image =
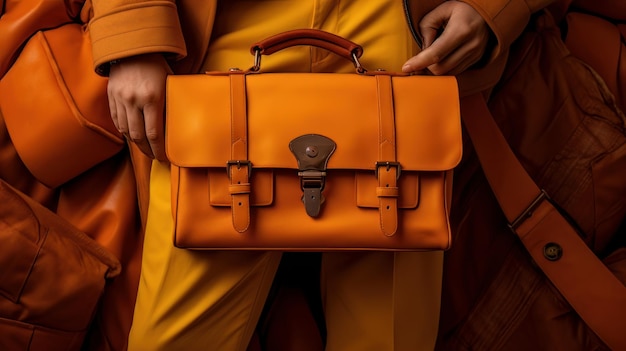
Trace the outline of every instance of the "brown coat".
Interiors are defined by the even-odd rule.
[[[620,51],[624,57],[624,45],[616,25],[603,18],[575,12],[560,16],[569,25],[565,41],[558,26],[547,13],[537,17],[511,49],[511,57],[501,80],[492,91],[489,108],[511,147],[528,173],[562,210],[580,231],[586,244],[622,282],[626,282],[625,213],[626,184],[623,175],[626,170],[626,118],[618,107],[619,85],[626,77],[619,69]],[[482,172],[469,142],[464,149],[464,160],[455,172],[451,220],[455,235],[452,249],[446,253],[445,260],[439,350],[608,350],[607,346],[592,331],[541,271],[509,228]],[[586,285],[584,275],[576,268],[568,266],[566,274],[576,274],[577,284]],[[623,321],[606,316],[604,320],[623,326]],[[606,286],[595,286],[598,293],[605,293]],[[595,297],[589,295],[588,303],[593,306]],[[581,256],[578,262],[587,265]]]

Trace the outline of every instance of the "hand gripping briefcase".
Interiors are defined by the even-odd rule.
[[[316,30],[296,30],[275,35],[252,46],[256,64],[247,71],[234,70],[229,72],[171,76],[167,80],[166,114],[166,150],[171,163],[172,211],[174,218],[174,242],[177,247],[193,249],[332,250],[443,250],[450,247],[449,211],[453,169],[461,159],[462,145],[458,90],[455,77],[413,76],[380,71],[368,72],[357,61],[363,51],[360,46],[333,34]],[[312,45],[327,49],[355,62],[356,74],[312,73],[261,73],[260,57],[294,45]]]

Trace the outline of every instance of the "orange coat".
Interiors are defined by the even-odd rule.
[[[123,151],[57,188],[49,188],[37,180],[25,166],[13,144],[0,110],[0,179],[37,201],[88,235],[118,258],[123,267],[122,273],[107,285],[99,311],[94,318],[93,327],[87,336],[88,350],[124,351],[132,317],[141,260],[142,234],[137,208],[136,185],[133,166],[127,153]],[[24,42],[38,30],[55,28],[62,24],[71,22],[79,16],[82,0],[44,0],[14,1],[0,0],[0,79],[11,66]]]

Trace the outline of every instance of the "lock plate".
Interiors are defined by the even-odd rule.
[[[336,143],[330,139],[322,135],[314,134],[306,134],[293,139],[289,144],[289,148],[296,158],[298,165],[300,181],[303,192],[302,200],[304,204],[307,214],[312,217],[319,216],[324,198],[322,194],[325,184],[326,171],[328,161],[336,148]]]

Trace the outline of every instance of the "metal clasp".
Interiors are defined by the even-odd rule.
[[[356,50],[351,53],[352,55],[353,62],[357,73],[362,74],[366,73],[367,71],[361,64],[359,60],[358,59],[357,52]]]
[[[326,170],[328,160],[336,148],[336,144],[330,139],[324,136],[315,134],[307,134],[293,139],[289,144],[289,148],[297,160],[301,187],[303,192],[302,200],[304,204],[307,214],[312,217],[316,217],[319,215],[324,199],[322,192],[325,186]]]
[[[260,71],[261,65],[261,57],[262,57],[260,49],[257,46],[254,51],[254,63],[252,67],[251,66],[250,71],[256,72]]]
[[[303,201],[307,214],[312,217],[317,217],[321,210],[321,205],[326,201],[322,193],[325,186],[325,182],[326,172],[312,171],[303,171],[297,173],[300,178],[300,182],[303,193],[301,200]]]

